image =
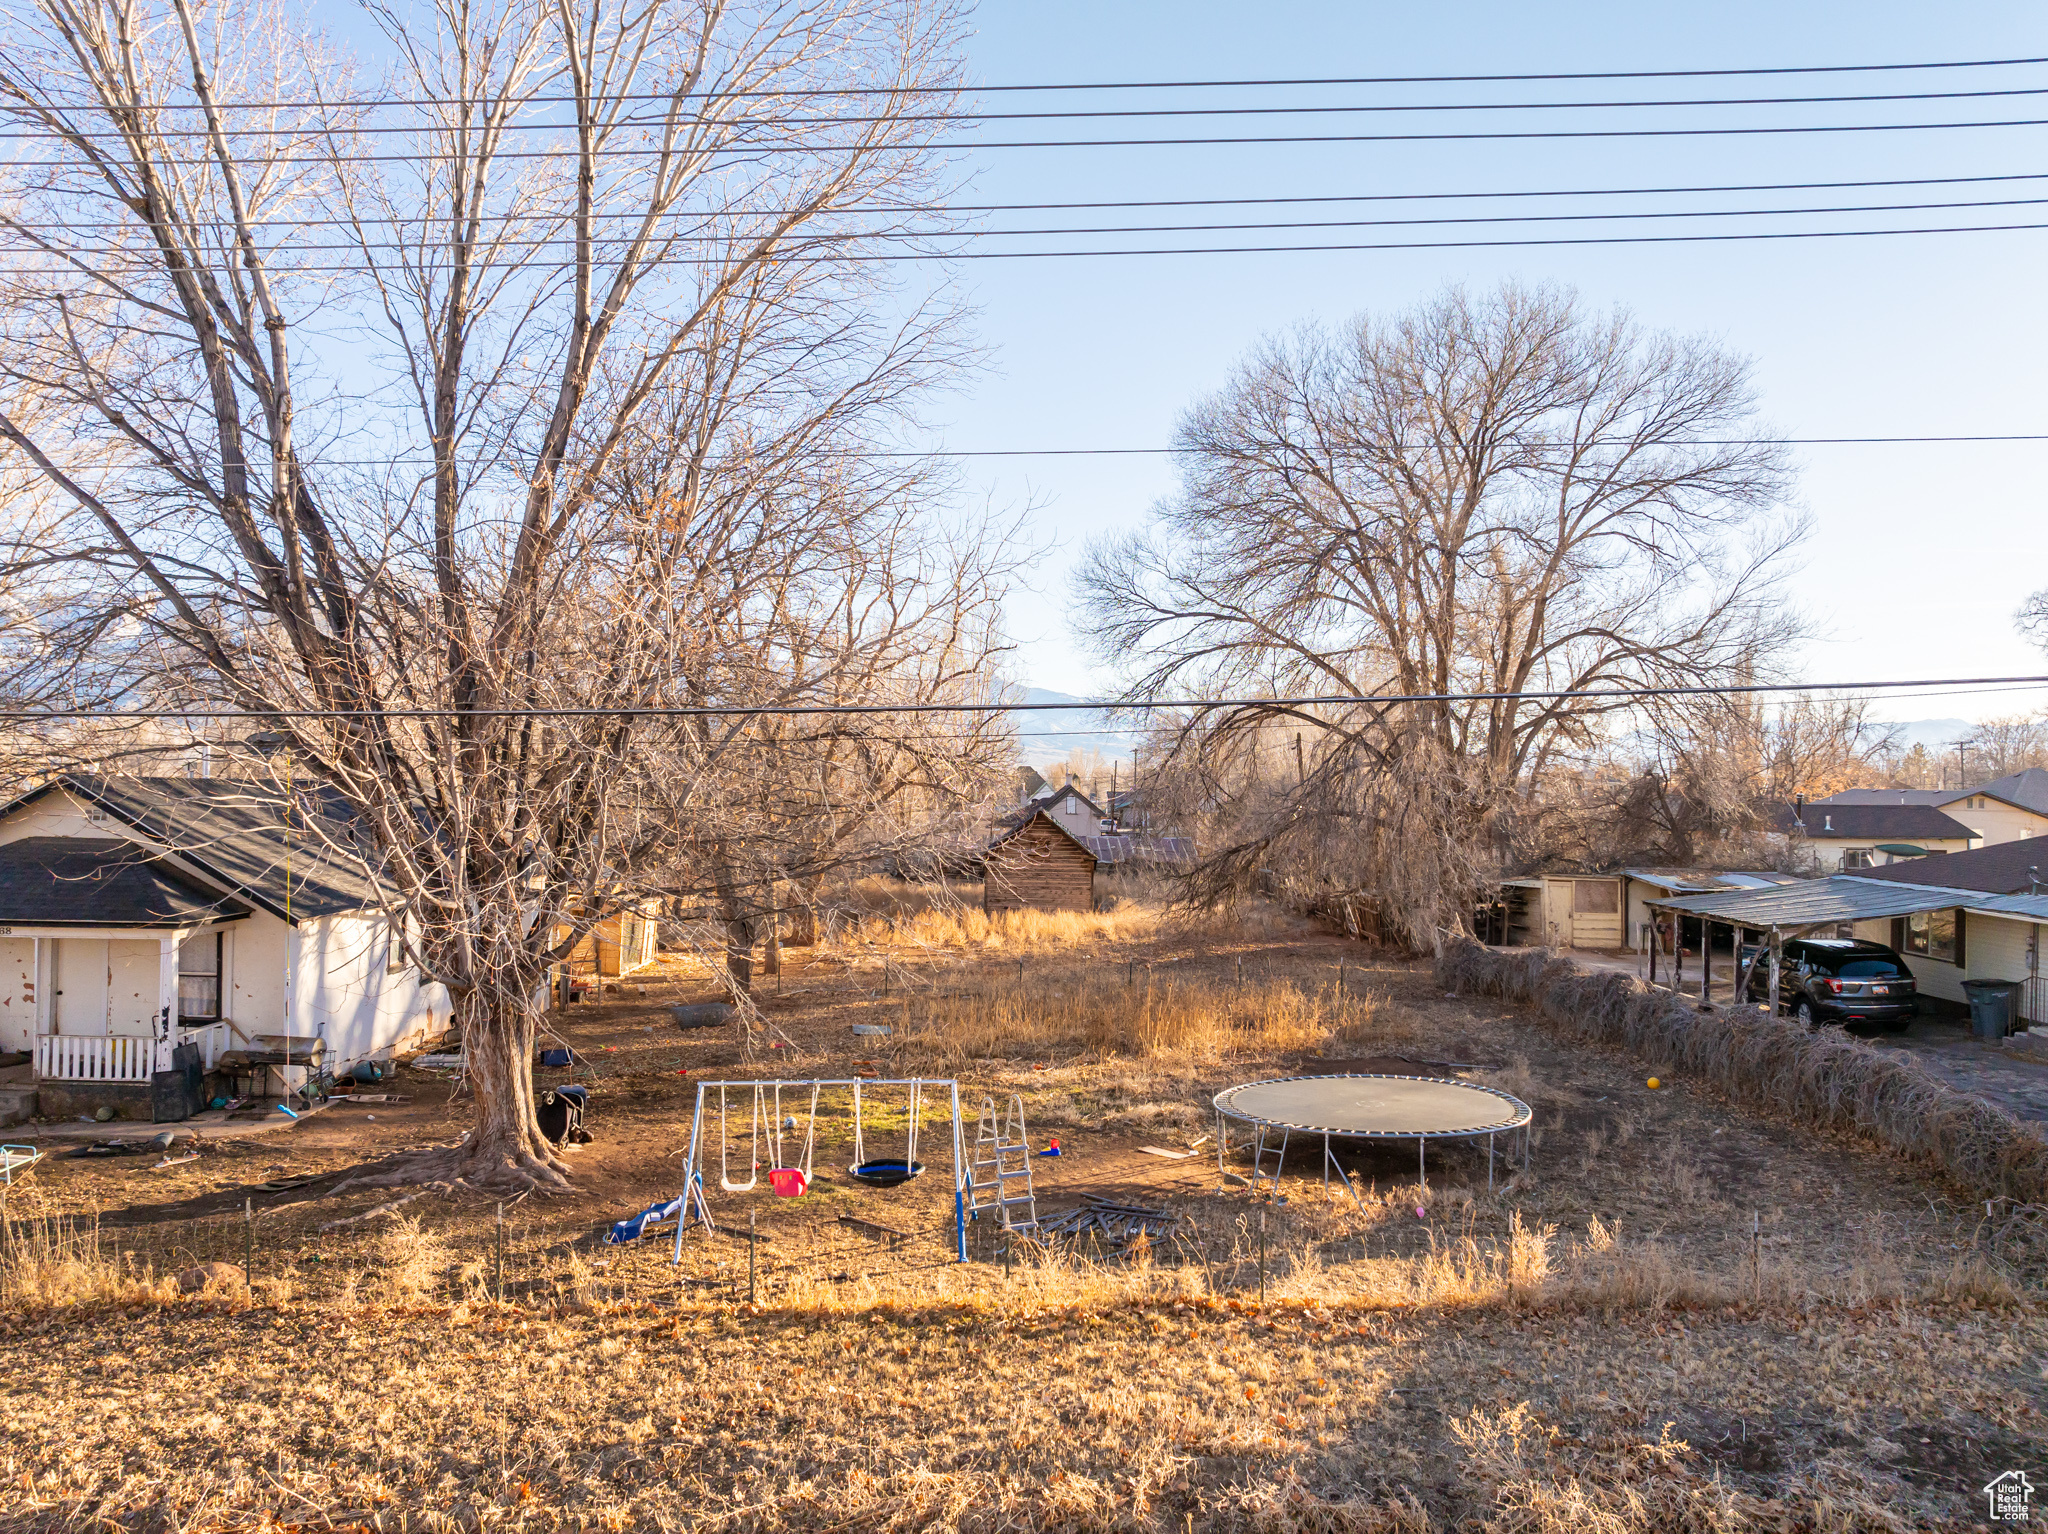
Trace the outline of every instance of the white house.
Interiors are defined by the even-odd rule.
[[[1843,802],[1828,800],[1781,806],[1772,828],[1798,857],[1809,858],[1820,874],[1855,872],[1928,856],[1968,851],[1982,844],[1982,838],[1971,826],[1929,803]]]
[[[1860,789],[1847,791],[1813,802],[1809,809],[1838,806],[1916,805],[1933,808],[1962,823],[1983,846],[2048,835],[2048,769],[2028,768],[1971,788],[1941,790]]]
[[[254,1086],[301,1085],[305,1067],[280,1071],[270,1057],[318,1054],[323,1068],[336,1072],[445,1032],[453,1012],[446,991],[410,967],[365,866],[347,853],[354,828],[345,811],[318,792],[301,791],[289,811],[278,789],[242,779],[66,776],[0,807],[0,1050],[32,1052],[43,1113],[65,1114],[106,1104],[128,1118],[163,1112],[166,1072],[200,1073],[247,1055],[258,1067]]]

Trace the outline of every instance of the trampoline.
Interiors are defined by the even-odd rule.
[[[1215,1096],[1219,1174],[1225,1171],[1228,1120],[1236,1120],[1254,1126],[1254,1185],[1263,1177],[1276,1186],[1292,1134],[1322,1138],[1324,1184],[1333,1168],[1346,1190],[1362,1205],[1348,1175],[1333,1157],[1334,1139],[1418,1142],[1418,1172],[1425,1188],[1427,1140],[1486,1137],[1488,1145],[1488,1187],[1493,1187],[1495,1136],[1517,1129],[1523,1130],[1523,1164],[1528,1165],[1530,1107],[1506,1092],[1473,1083],[1430,1077],[1376,1074],[1280,1078],[1229,1087]],[[1272,1172],[1266,1172],[1267,1155],[1273,1156]]]

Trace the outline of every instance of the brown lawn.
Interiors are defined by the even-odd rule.
[[[1733,1109],[1642,1062],[1562,1046],[1529,1015],[1445,996],[1418,967],[1274,916],[1185,927],[1129,906],[1107,916],[986,924],[933,913],[795,954],[765,987],[752,1062],[737,1032],[677,1033],[666,1004],[711,996],[701,968],[670,958],[632,994],[557,1015],[594,1097],[594,1143],[571,1153],[578,1193],[508,1208],[500,1303],[496,1201],[453,1188],[374,1215],[393,1193],[333,1188],[390,1152],[459,1136],[466,1108],[444,1075],[402,1070],[403,1104],[338,1106],[275,1136],[207,1145],[198,1162],[156,1173],[142,1160],[52,1162],[11,1200],[0,1328],[9,1430],[0,1444],[0,1527],[19,1528],[487,1527],[1521,1529],[1822,1529],[1978,1527],[1976,1488],[2010,1468],[2047,1480],[2048,1311],[2025,1213],[1973,1203],[1875,1151]],[[928,1098],[917,1182],[889,1192],[855,1186],[844,1094],[822,1105],[813,1191],[799,1201],[721,1191],[714,1148],[708,1195],[720,1231],[606,1249],[610,1221],[677,1192],[697,1079],[849,1075],[867,1060],[879,1074],[958,1078],[970,1143],[982,1098],[1022,1094],[1036,1144],[1057,1133],[1063,1156],[1033,1162],[1042,1214],[1099,1194],[1172,1211],[1177,1233],[1144,1252],[1020,1244],[1011,1261],[952,1262],[950,1128]],[[1407,1146],[1346,1153],[1363,1202],[1326,1194],[1309,1156],[1294,1159],[1271,1206],[1219,1178],[1208,1097],[1234,1080],[1355,1068],[1469,1077],[1514,1091],[1537,1110],[1530,1166],[1488,1188],[1482,1151],[1434,1146],[1424,1193]],[[180,1298],[166,1276],[253,1250],[256,1280]],[[867,1121],[869,1154],[901,1151],[902,1097],[876,1092]],[[735,1099],[730,1172],[745,1179],[747,1099]],[[888,1022],[887,1039],[856,1038],[853,1022]],[[758,1221],[750,1307],[748,1213]]]

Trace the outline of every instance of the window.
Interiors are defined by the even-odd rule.
[[[221,1016],[221,988],[223,935],[217,931],[200,933],[184,940],[179,949],[178,1006],[180,1018],[201,1021],[217,1021]]]
[[[1618,885],[1612,880],[1574,880],[1572,907],[1574,914],[1618,914]]]
[[[1915,913],[1905,919],[1905,951],[1952,963],[1957,962],[1957,913],[1953,910]]]
[[[385,971],[387,975],[402,973],[407,967],[404,938],[405,928],[401,919],[392,919],[387,924],[387,950]]]
[[[1873,864],[1871,849],[1853,848],[1844,852],[1841,867],[1844,871],[1848,871],[1871,868]]]

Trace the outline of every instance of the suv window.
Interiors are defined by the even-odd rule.
[[[1873,978],[1902,977],[1906,972],[1902,966],[1892,960],[1883,958],[1856,958],[1845,961],[1834,972],[1842,978]]]

